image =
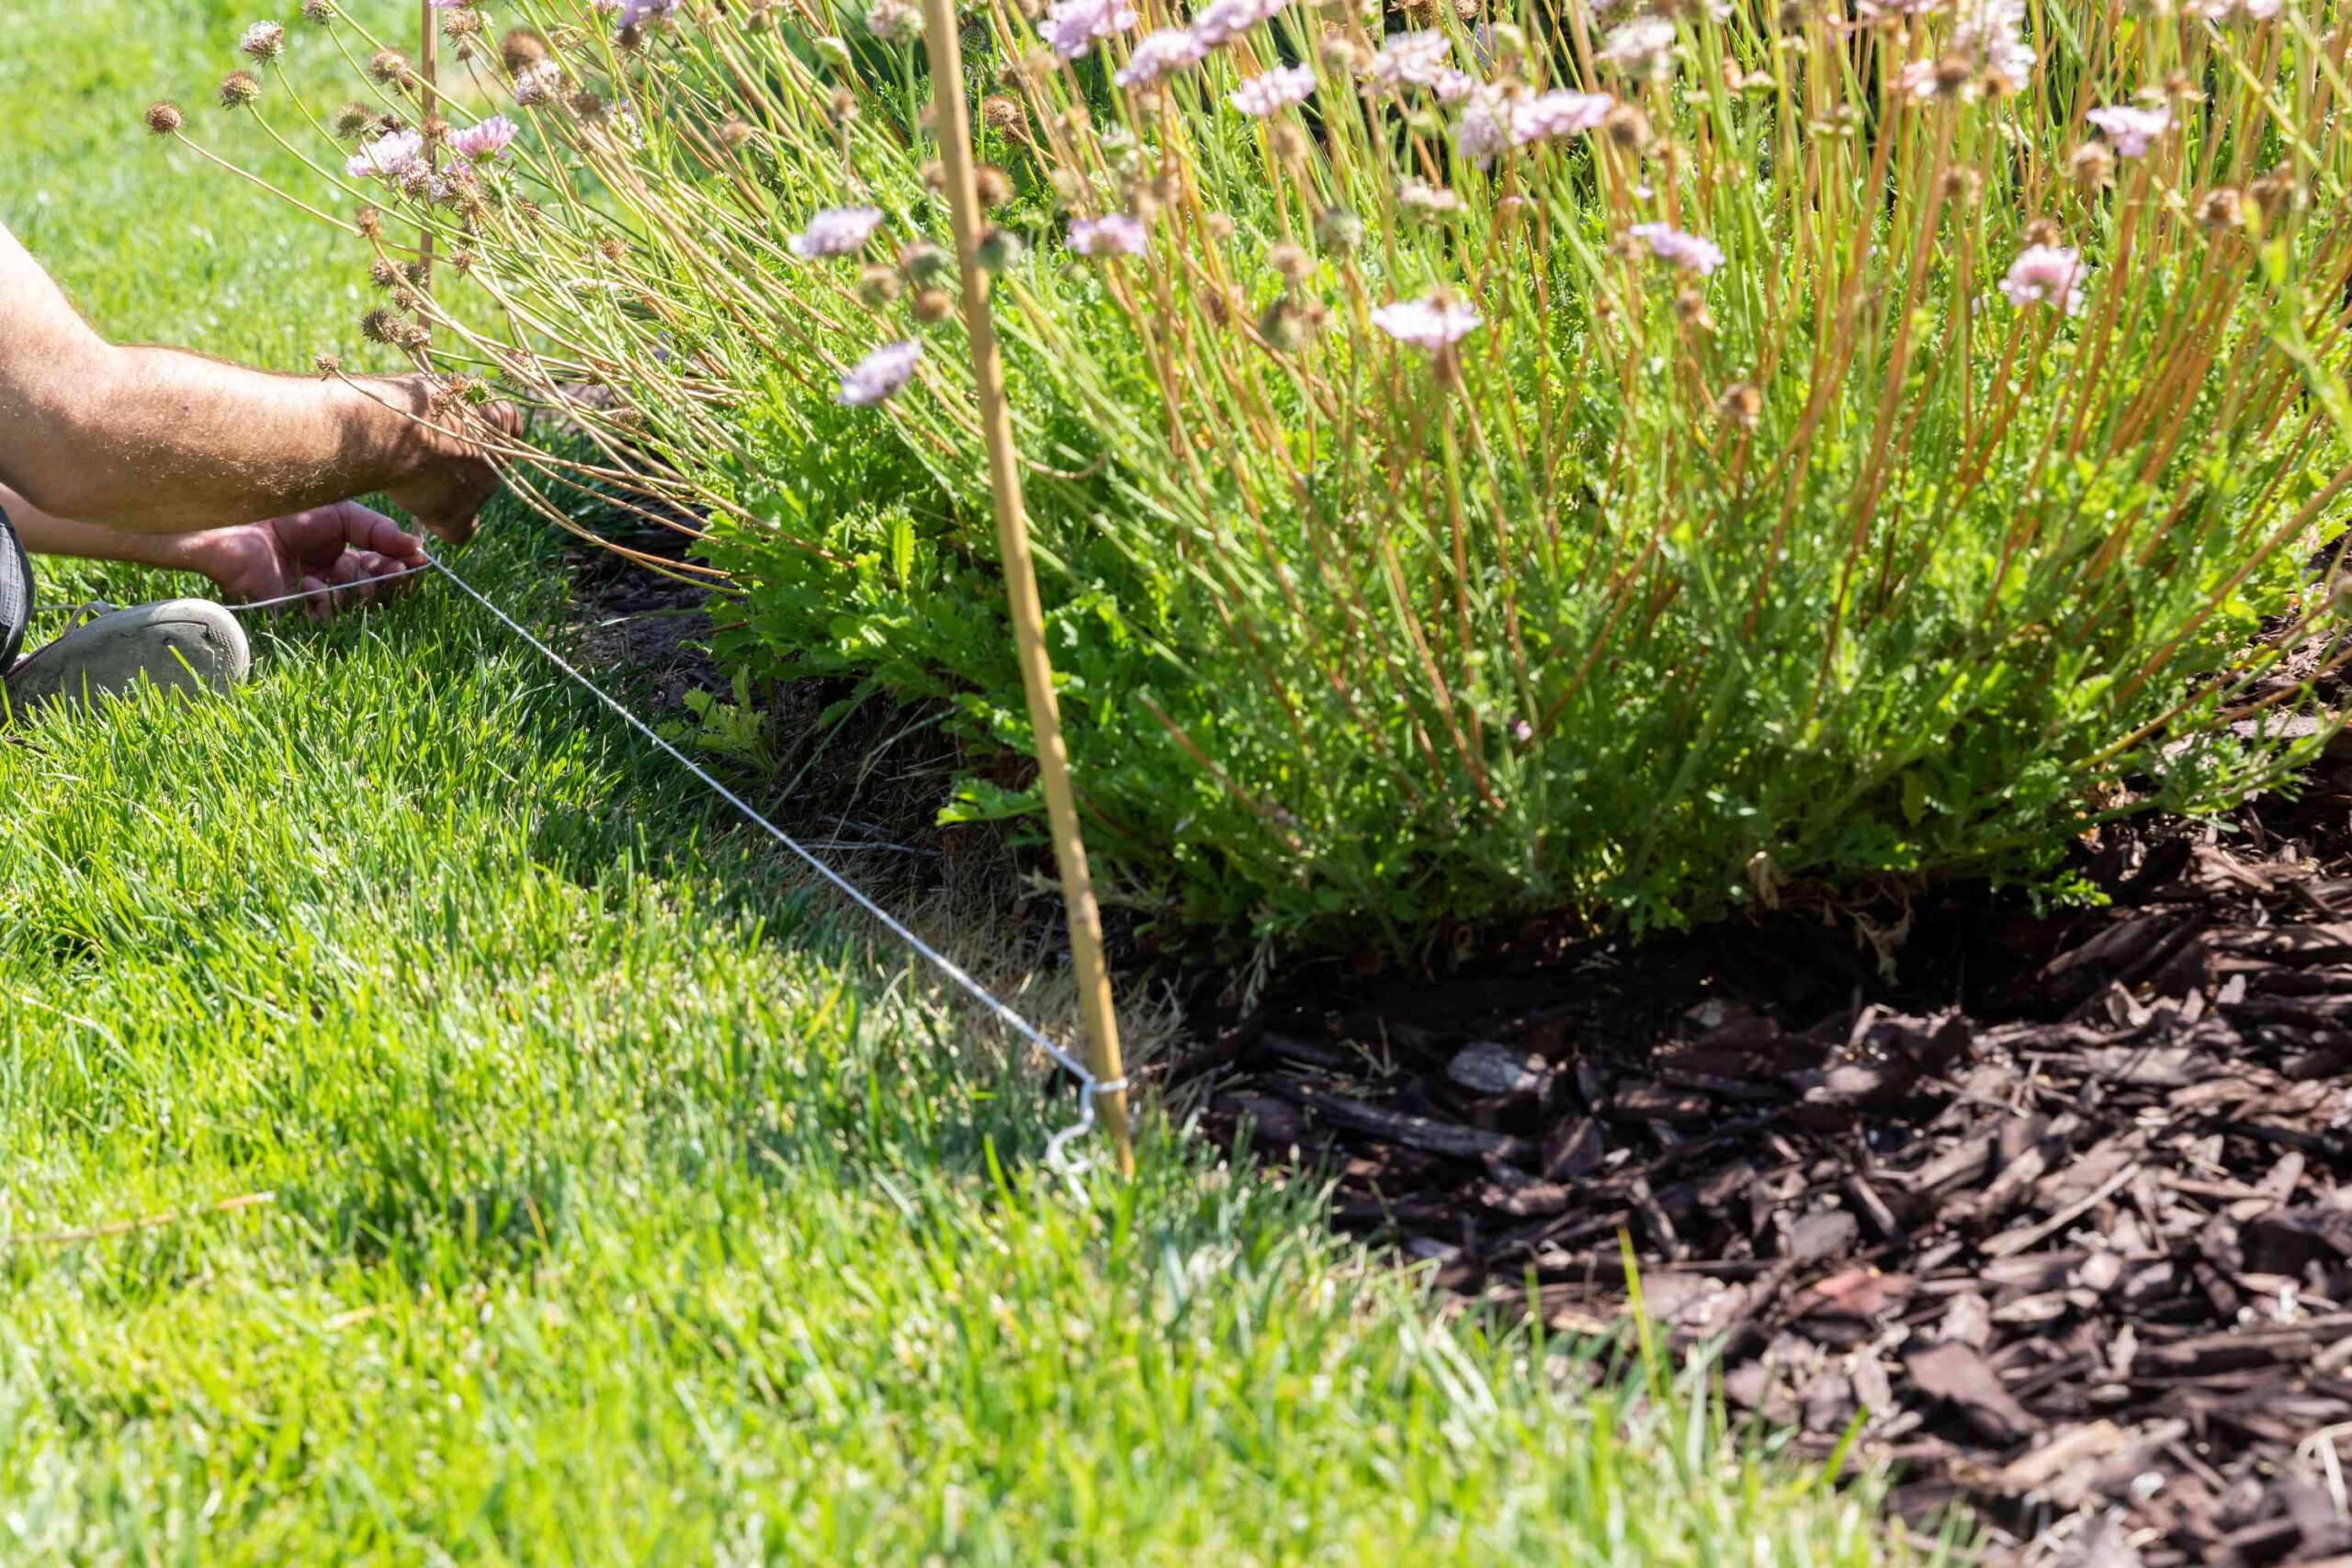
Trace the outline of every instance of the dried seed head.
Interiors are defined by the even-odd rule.
[[[944,193],[946,184],[946,178],[944,163],[936,158],[925,162],[920,166],[919,176],[925,188],[934,193]]]
[[[402,287],[411,281],[408,272],[401,264],[389,257],[380,257],[371,265],[369,274],[371,282],[378,289],[388,291]]]
[[[594,247],[595,254],[607,265],[619,265],[627,264],[630,257],[630,251],[627,242],[616,236],[607,236],[599,240]]]
[[[2068,166],[2069,175],[2078,191],[2086,197],[2094,196],[2112,184],[2116,162],[2114,154],[2103,141],[2090,141],[2079,146],[2070,157]]]
[[[322,26],[330,25],[335,18],[336,14],[332,0],[304,0],[300,10],[305,20],[314,25]]]
[[[1677,290],[1674,303],[1678,318],[1685,327],[1702,333],[1712,333],[1714,325],[1703,294],[1696,288],[1686,287]]]
[[[1962,93],[1976,75],[1976,62],[1971,55],[1954,51],[1940,56],[1935,63],[1932,74],[1936,96],[1948,98]]]
[[[920,241],[909,244],[902,250],[899,260],[900,268],[910,283],[920,289],[938,287],[954,279],[956,273],[956,265],[953,257],[941,246]]]
[[[179,133],[184,127],[184,117],[176,107],[167,102],[157,102],[149,107],[145,115],[145,123],[150,132],[157,137],[167,137]]]
[[[420,134],[429,147],[437,147],[446,141],[451,128],[446,119],[434,114],[424,118],[419,126]]]
[[[2162,85],[2163,96],[2173,103],[2179,104],[2201,102],[2204,96],[2192,77],[2185,71],[2176,69],[2167,74]]]
[[[1759,422],[1762,407],[1761,392],[1751,383],[1736,382],[1726,388],[1716,402],[1718,415],[1727,423],[1741,431],[1753,431]]]
[[[2233,187],[2222,186],[2208,190],[2199,200],[2197,210],[2197,220],[2200,226],[2210,230],[2233,229],[2239,227],[2243,220],[2242,194]]]
[[[259,99],[262,93],[261,84],[254,75],[243,71],[235,71],[223,77],[219,87],[219,100],[222,107],[232,110],[248,107]]]
[[[1020,100],[1008,95],[997,94],[985,96],[979,104],[979,119],[984,127],[1016,142],[1025,142],[1028,139],[1028,124],[1025,111]]]
[[[371,56],[366,67],[366,73],[369,79],[380,85],[403,85],[409,77],[411,67],[406,56],[397,50],[387,47],[377,50]]]
[[[341,373],[342,364],[339,356],[329,353],[321,353],[314,356],[314,367],[322,379],[333,379]]]
[[[2023,243],[2028,246],[2054,246],[2060,242],[2062,231],[2052,219],[2038,218],[2027,223],[2022,233]]]
[[[1204,215],[1203,222],[1204,229],[1212,241],[1220,242],[1229,239],[1236,231],[1237,226],[1234,220],[1227,214],[1221,211],[1212,211]]]
[[[2290,172],[2278,168],[2252,182],[2247,188],[2247,194],[2260,213],[2266,224],[2272,224],[2291,216],[2302,208],[2305,192]]]
[[[974,261],[983,269],[993,275],[1000,275],[1018,265],[1025,255],[1026,244],[1016,232],[999,227],[991,227],[982,237],[974,250]]]
[[[505,33],[500,40],[501,59],[510,75],[518,74],[528,66],[549,56],[550,51],[548,42],[537,33],[528,28],[517,27]]]
[[[936,324],[948,319],[955,310],[954,297],[944,288],[919,288],[912,296],[910,305],[911,313],[918,321],[926,324]]]
[[[1295,286],[1303,281],[1313,270],[1314,263],[1305,249],[1293,242],[1283,241],[1273,245],[1267,252],[1267,264],[1290,285]]]
[[[1295,353],[1306,346],[1329,321],[1329,311],[1320,302],[1285,295],[1276,299],[1259,317],[1258,331],[1269,346],[1283,354]]]
[[[551,58],[528,62],[514,73],[514,95],[516,105],[526,107],[559,101],[564,87],[564,78],[560,66]]]
[[[481,36],[484,26],[483,19],[480,14],[469,9],[457,9],[445,13],[442,24],[443,36],[464,44]]]
[[[1325,69],[1335,76],[1353,77],[1369,65],[1371,59],[1370,50],[1352,35],[1345,32],[1328,34],[1320,42],[1318,52]]]
[[[834,123],[847,124],[859,119],[861,111],[857,95],[846,86],[835,90],[830,100],[830,111]]]
[[[869,264],[861,270],[859,281],[859,293],[862,299],[870,306],[879,308],[898,299],[903,291],[903,280],[895,269],[877,264]]]
[[[380,239],[382,227],[380,211],[373,206],[362,206],[355,212],[355,225],[363,236],[372,241]]]
[[[1630,151],[1643,148],[1650,140],[1648,122],[1641,110],[1632,104],[1619,103],[1607,113],[1602,123],[1603,131],[1617,147]]]
[[[1312,141],[1300,127],[1284,120],[1273,124],[1268,130],[1271,151],[1277,161],[1285,164],[1296,164],[1305,161],[1312,150]]]
[[[365,313],[358,323],[361,334],[370,342],[390,345],[398,341],[400,328],[402,324],[396,313],[389,308],[378,307]]]
[[[284,27],[275,22],[258,22],[250,27],[241,38],[239,49],[256,62],[267,63],[279,58],[286,47],[286,34]]]
[[[755,132],[750,123],[737,115],[729,118],[719,127],[717,135],[721,144],[729,149],[740,149],[753,139]]]
[[[1941,195],[1946,203],[1955,206],[1967,207],[1974,204],[1982,190],[1982,176],[1973,167],[1955,166],[1945,171],[1940,181]]]
[[[339,139],[347,141],[357,138],[370,130],[374,122],[374,111],[368,106],[355,101],[347,104],[335,114],[333,122],[334,135]]]
[[[994,164],[982,164],[975,171],[975,182],[980,206],[985,209],[993,209],[1012,200],[1013,190],[1012,180],[1005,171]]]
[[[1342,257],[1353,254],[1363,244],[1366,231],[1363,220],[1345,208],[1332,207],[1318,214],[1314,222],[1314,231],[1318,245],[1327,253]]]

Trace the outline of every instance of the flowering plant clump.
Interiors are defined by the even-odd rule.
[[[2335,6],[2280,0],[2113,8],[1996,0],[1797,0],[1786,6],[1422,8],[1395,24],[1344,4],[990,0],[964,11],[995,293],[1080,790],[1127,898],[1187,920],[1294,939],[1418,941],[1462,925],[1532,914],[1672,925],[1838,879],[1975,871],[2033,875],[2109,812],[2213,807],[2279,777],[2320,741],[2261,719],[2336,657],[2311,636],[2333,590],[2348,487],[2345,86]],[[374,112],[334,160],[380,261],[422,224],[487,310],[394,288],[370,330],[447,375],[560,409],[588,443],[518,458],[525,491],[571,526],[566,487],[653,493],[707,519],[701,560],[731,579],[727,652],[940,703],[976,748],[1025,751],[915,10],[874,3],[843,14],[778,0],[510,0],[503,41],[459,3],[447,21],[460,65],[435,126],[402,56],[338,13],[329,27],[364,70]],[[964,816],[1029,814],[1029,796],[976,777],[952,808]]]

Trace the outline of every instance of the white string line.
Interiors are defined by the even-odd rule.
[[[750,821],[780,843],[953,983],[1079,1080],[1080,1090],[1080,1119],[1051,1136],[1046,1155],[1049,1165],[1074,1179],[1084,1168],[1069,1164],[1067,1146],[1090,1134],[1096,1122],[1098,1097],[1127,1089],[1127,1079],[1102,1080],[1036,1026],[814,853],[815,849],[851,851],[903,846],[828,842],[806,845],[770,820],[458,575],[437,556],[427,554],[422,566],[258,601],[222,606],[243,615],[436,571]]]
[[[425,557],[428,564],[648,740],[693,774],[711,791],[799,859],[1017,1034],[1030,1042],[1080,1082],[1080,1119],[1052,1136],[1046,1154],[1050,1166],[1075,1176],[1065,1156],[1068,1145],[1090,1134],[1096,1121],[1098,1097],[1127,1089],[1126,1079],[1101,1080],[1038,1028],[789,834],[785,831],[635,715],[458,574],[435,555]]]

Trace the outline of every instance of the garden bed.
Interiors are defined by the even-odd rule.
[[[2337,747],[2293,801],[2260,798],[2214,826],[2158,819],[2109,830],[2079,850],[2077,869],[2112,902],[2038,913],[2018,897],[1963,887],[1913,906],[1888,978],[1853,917],[1777,919],[1644,942],[1528,941],[1439,981],[1371,978],[1332,967],[1296,972],[1160,1076],[1203,1094],[1210,1138],[1250,1136],[1263,1157],[1336,1173],[1334,1219],[1427,1261],[1462,1303],[1539,1313],[1556,1333],[1611,1333],[1630,1308],[1629,1244],[1643,1306],[1679,1347],[1721,1341],[1726,1397],[1826,1454],[1859,1423],[1864,1443],[1898,1465],[1905,1512],[1925,1520],[1964,1495],[2013,1543],[2050,1529],[2136,1542],[2146,1562],[2309,1561],[2352,1552],[2338,1456],[2352,1428],[2352,748]]]

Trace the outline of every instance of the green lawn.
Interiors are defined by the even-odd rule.
[[[1863,1562],[1886,1551],[1869,1495],[1810,1487],[1760,1440],[1724,1442],[1699,1405],[1587,1394],[1565,1355],[1441,1320],[1407,1281],[1323,1234],[1317,1207],[1155,1136],[1132,1190],[1100,1179],[1081,1201],[1035,1169],[1038,1150],[1070,1108],[753,844],[476,610],[433,588],[368,620],[265,633],[251,692],[206,705],[130,705],[0,737],[0,1560],[28,1562],[607,1562],[1491,1560]],[[361,261],[227,175],[143,141],[138,111],[170,92],[212,141],[249,156],[254,134],[206,103],[247,12],[209,0],[0,6],[0,211],[108,331],[291,366],[355,343]],[[492,595],[552,625],[563,594],[552,544],[510,516],[464,562]],[[40,1235],[165,1214],[173,1222],[87,1242]]]

